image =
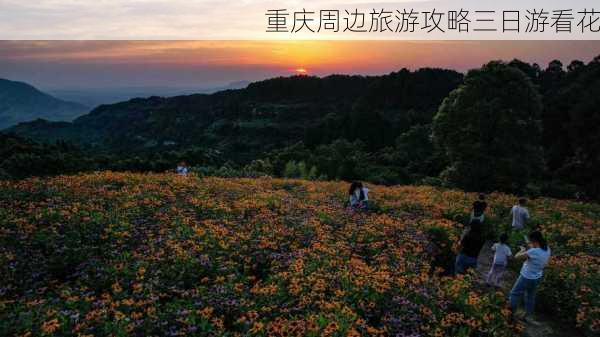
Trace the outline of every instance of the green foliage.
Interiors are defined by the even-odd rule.
[[[252,177],[265,176],[273,176],[273,166],[271,162],[267,159],[266,160],[258,159],[259,160],[254,160],[249,164],[244,167],[243,170],[245,172],[244,176]]]
[[[432,266],[434,268],[440,268],[447,273],[453,270],[456,254],[453,250],[454,243],[450,237],[447,229],[441,227],[431,226],[426,229],[427,236],[433,246],[431,247],[436,250],[433,255]]]
[[[500,62],[491,62],[479,69],[470,71],[465,78],[465,82],[443,102],[434,120],[434,134],[437,142],[446,152],[450,163],[441,176],[452,184],[470,190],[499,190],[522,191],[529,181],[537,175],[542,166],[542,155],[540,143],[540,112],[542,107],[539,96],[530,79],[521,70]]]
[[[588,63],[572,61],[565,70],[559,61],[551,61],[547,68],[517,60],[508,63],[492,62],[463,76],[457,72],[440,69],[401,70],[384,76],[345,76],[276,78],[251,84],[247,89],[225,91],[209,95],[195,95],[166,98],[152,97],[102,106],[70,123],[58,123],[41,120],[22,124],[8,130],[43,143],[18,140],[29,145],[22,147],[2,142],[0,150],[10,148],[0,167],[0,180],[102,169],[118,171],[169,171],[180,161],[185,161],[201,175],[256,177],[265,176],[339,180],[363,180],[379,184],[424,184],[438,186],[459,186],[468,190],[499,190],[534,196],[546,195],[564,198],[599,198],[600,183],[595,174],[600,163],[598,99],[600,84],[600,57]]]
[[[273,176],[273,171],[271,163],[267,160],[256,160],[241,168],[237,168],[229,162],[221,166],[200,166],[192,167],[191,171],[203,177],[212,176],[229,178],[234,177],[240,177],[253,178],[269,176]]]
[[[51,145],[49,144],[41,144],[18,137],[17,136],[0,134],[0,179],[22,179],[33,175],[40,176],[55,175],[73,173],[94,169],[93,162],[87,158],[84,154],[75,148],[63,142]]]
[[[309,180],[315,180],[319,178],[319,176],[318,171],[316,166],[312,166],[308,172],[308,173],[306,177]]]
[[[544,113],[544,124],[545,132],[544,142],[547,149],[549,166],[555,169],[555,176],[562,181],[580,186],[590,196],[600,195],[600,183],[597,177],[597,171],[600,164],[600,116],[598,108],[600,101],[600,56],[596,58],[586,65],[579,63],[572,63],[567,73],[558,68],[553,70],[549,67],[548,71],[554,73],[553,87],[547,88],[545,99],[548,103]]]
[[[298,166],[296,162],[294,161],[289,161],[286,165],[284,171],[283,176],[287,178],[296,178],[300,176],[300,171]]]
[[[317,180],[319,177],[318,171],[316,166],[312,165],[309,169],[304,161],[296,163],[295,161],[289,161],[286,165],[284,171],[283,176],[287,178],[298,178],[308,180]]]

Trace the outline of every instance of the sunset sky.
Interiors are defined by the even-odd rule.
[[[338,39],[343,34],[270,34],[265,31],[267,20],[265,14],[269,9],[285,9],[291,13],[302,10],[318,12],[322,10],[336,9],[340,11],[358,9],[367,12],[376,9],[393,10],[407,8],[420,12],[435,9],[439,12],[464,9],[473,13],[478,10],[493,10],[499,12],[506,10],[524,10],[543,7],[547,11],[563,9],[583,10],[598,7],[597,0],[578,0],[574,1],[556,0],[339,0],[240,0],[234,1],[212,0],[97,0],[93,1],[71,0],[0,0],[0,40],[239,40]],[[549,28],[546,36],[521,34],[478,34],[472,31],[468,34],[450,37],[451,32],[434,36],[418,29],[413,36],[372,34],[366,36],[347,34],[342,38],[359,39],[407,39],[411,40],[470,39],[474,40],[519,39],[537,40],[542,39],[598,39],[598,34],[583,35],[579,34],[562,35],[552,34]]]
[[[545,67],[550,60],[559,59],[566,65],[575,58],[587,62],[600,54],[600,41],[391,41],[69,41],[54,42],[0,41],[0,77],[28,82],[43,88],[90,88],[138,86],[143,87],[156,86],[197,88],[212,87],[242,80],[252,81],[281,75],[286,76],[298,73],[298,68],[309,74],[322,76],[334,73],[355,74],[384,74],[404,68],[441,67],[463,71],[480,66],[487,61],[495,59],[508,60],[518,58],[528,62],[536,62]]]

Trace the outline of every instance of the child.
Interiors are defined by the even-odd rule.
[[[508,257],[513,256],[510,247],[506,243],[508,239],[508,234],[502,234],[499,241],[492,246],[492,251],[494,251],[494,257],[492,266],[487,276],[486,284],[498,287],[500,287],[500,283],[502,276],[505,272],[508,260]]]

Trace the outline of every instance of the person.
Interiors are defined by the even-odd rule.
[[[353,209],[364,209],[368,208],[368,189],[360,182],[356,181],[351,184],[349,191],[349,206]]]
[[[528,209],[526,207],[528,201],[524,198],[520,198],[517,205],[514,205],[511,210],[512,222],[512,228],[520,230],[524,228],[526,222],[529,220],[530,216]]]
[[[532,320],[532,316],[534,312],[536,289],[542,279],[543,271],[549,260],[551,253],[546,241],[540,231],[532,231],[527,238],[529,248],[526,250],[524,246],[514,257],[518,259],[526,259],[521,268],[519,277],[516,280],[510,293],[510,305],[514,316],[519,303],[523,296],[526,313],[525,320]]]
[[[485,214],[484,216],[485,211],[487,208],[487,204],[485,200],[485,195],[482,193],[480,193],[477,200],[473,202],[472,207],[471,220],[477,219],[478,220],[482,223],[484,222]]]
[[[184,176],[188,174],[188,168],[185,162],[183,161],[179,163],[176,169],[176,173]]]
[[[493,245],[491,249],[494,253],[493,262],[489,272],[486,279],[486,283],[496,287],[500,287],[500,282],[505,271],[507,266],[508,261],[508,257],[512,256],[512,252],[510,248],[507,244],[508,239],[508,235],[504,233],[500,236],[499,241]]]
[[[467,235],[472,227],[473,226],[481,226],[482,224],[479,219],[473,218],[471,218],[466,226],[464,226],[464,228],[461,234],[460,239],[461,240]]]
[[[467,233],[460,239],[460,251],[455,260],[455,273],[464,274],[468,269],[477,267],[477,260],[480,252],[485,242],[482,232],[482,224],[477,220],[473,220]]]

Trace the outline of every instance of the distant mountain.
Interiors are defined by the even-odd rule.
[[[251,82],[247,81],[234,81],[236,82],[232,82],[225,86],[221,88],[217,88],[216,92],[217,91],[234,89],[243,89],[247,87],[247,86],[251,84]]]
[[[82,104],[91,107],[95,107],[105,104],[112,104],[136,98],[143,98],[155,96],[162,97],[170,97],[195,94],[200,93],[213,93],[219,91],[234,89],[241,89],[246,87],[251,83],[247,81],[236,81],[223,86],[205,86],[189,87],[160,87],[156,86],[148,87],[122,87],[100,88],[64,88],[48,90],[48,93],[58,98]]]
[[[334,75],[322,78],[306,76],[281,77],[249,84],[239,83],[231,85],[246,88],[220,91],[212,94],[199,94],[166,98],[160,97],[138,98],[110,105],[102,105],[69,123],[38,121],[21,124],[6,131],[41,141],[66,140],[88,147],[125,154],[155,153],[164,150],[182,150],[198,147],[214,150],[229,159],[242,162],[256,158],[267,152],[285,147],[300,141],[310,145],[326,144],[337,138],[360,139],[372,150],[394,143],[397,137],[413,125],[430,123],[441,101],[462,82],[462,75],[454,71],[439,69],[422,69],[414,72],[404,69],[384,76],[358,76]]]
[[[4,79],[0,79],[0,130],[23,122],[27,122],[42,118],[47,120],[56,121],[70,121],[79,116],[89,111],[89,108],[81,104],[61,100],[43,92],[28,84]]]
[[[219,90],[211,88],[183,88],[161,87],[113,87],[111,88],[72,88],[54,89],[48,90],[49,93],[58,98],[65,100],[79,103],[94,108],[101,105],[112,104],[130,100],[136,98],[145,98],[154,96],[163,97],[169,97],[185,95],[189,95],[197,93],[211,93]]]

